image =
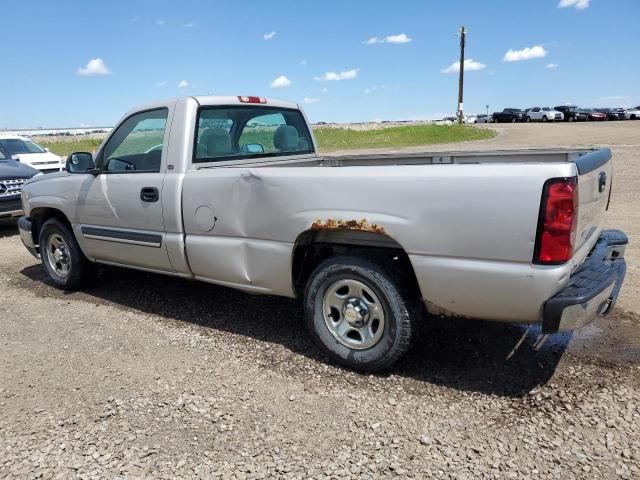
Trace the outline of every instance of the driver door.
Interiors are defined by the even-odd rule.
[[[88,175],[80,191],[77,204],[78,225],[76,225],[76,237],[82,241],[85,253],[103,263],[119,264],[169,272],[173,272],[166,249],[162,202],[162,191],[166,162],[168,133],[167,122],[170,113],[167,107],[133,114],[120,124],[97,155],[96,166],[101,172],[95,176]]]

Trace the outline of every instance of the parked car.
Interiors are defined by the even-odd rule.
[[[494,112],[492,116],[494,123],[503,123],[505,122],[512,123],[520,122],[524,121],[524,113],[522,110],[515,108],[506,108],[501,112]]]
[[[316,143],[302,110],[294,103],[255,97],[227,97],[203,96],[150,104],[128,112],[94,155],[79,151],[69,156],[65,173],[38,176],[24,185],[23,206],[26,215],[19,220],[20,236],[29,251],[40,256],[50,283],[67,291],[84,287],[90,262],[118,265],[228,286],[249,292],[303,298],[306,324],[318,345],[336,361],[358,370],[373,371],[390,367],[407,350],[415,337],[423,307],[432,314],[541,325],[545,334],[577,328],[610,313],[624,277],[626,236],[621,231],[603,230],[613,174],[610,149],[588,149],[412,153],[321,157],[316,152]]]
[[[471,114],[464,116],[464,123],[467,124],[473,124],[477,123],[477,115]]]
[[[491,123],[493,118],[486,114],[480,114],[476,116],[476,120],[474,123],[478,124],[481,123]]]
[[[606,115],[591,108],[583,108],[579,111],[584,115],[583,119],[587,121],[604,121],[608,119]]]
[[[572,105],[564,105],[562,106],[555,106],[553,110],[560,111],[563,115],[563,120],[568,122],[583,121],[587,120],[587,115],[580,110],[579,107]]]
[[[640,108],[635,107],[637,108],[627,109],[625,112],[625,118],[629,120],[636,120],[640,119]]]
[[[615,121],[616,120],[625,120],[625,113],[624,109],[614,108],[599,108],[595,111],[605,114],[607,120]]]
[[[26,181],[39,173],[38,171],[20,162],[11,159],[0,150],[0,222],[12,219],[16,219],[22,214],[21,197],[22,186]]]
[[[61,172],[64,168],[64,161],[58,156],[50,152],[27,137],[18,136],[0,135],[0,148],[9,156],[13,159],[30,166],[44,173]]]
[[[527,110],[526,117],[526,122],[539,121],[543,122],[554,121],[562,121],[564,117],[563,113],[549,107],[533,107]]]

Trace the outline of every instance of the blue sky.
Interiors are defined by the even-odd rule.
[[[201,94],[251,94],[302,102],[312,121],[362,121],[384,119],[431,118],[455,112],[457,97],[457,73],[442,73],[456,61],[458,53],[457,29],[463,24],[469,29],[466,58],[473,60],[465,76],[465,111],[478,113],[510,106],[554,105],[571,102],[584,106],[634,106],[640,104],[640,0],[458,0],[436,1],[257,0],[213,1],[112,0],[108,2],[0,0],[3,16],[0,88],[0,128],[20,128],[111,125],[127,110],[139,104],[170,97]]]

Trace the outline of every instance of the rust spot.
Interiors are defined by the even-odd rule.
[[[369,223],[365,218],[359,221],[355,220],[329,219],[324,220],[318,219],[311,225],[311,229],[316,230],[350,230],[359,231],[382,234],[386,233],[383,227],[374,223]]]

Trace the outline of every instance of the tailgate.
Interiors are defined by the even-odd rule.
[[[581,263],[595,244],[604,225],[604,216],[608,205],[612,182],[613,173],[610,149],[606,148],[593,151],[579,156],[575,161],[578,172],[578,195],[579,201],[578,220],[575,243],[575,253],[574,260],[577,264]]]

